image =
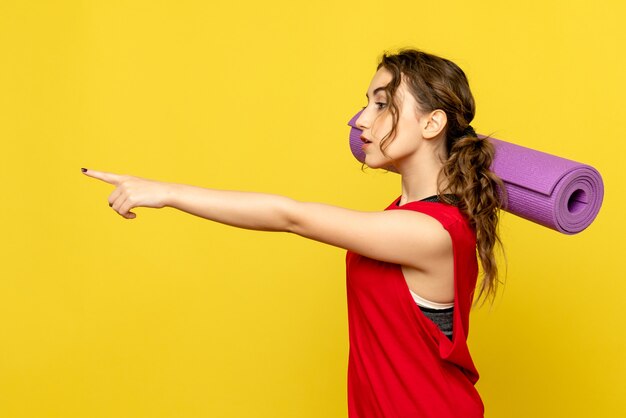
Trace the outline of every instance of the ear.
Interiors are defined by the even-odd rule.
[[[447,117],[445,112],[440,109],[436,109],[429,114],[422,118],[422,137],[425,139],[432,139],[438,136],[445,129],[447,122]]]

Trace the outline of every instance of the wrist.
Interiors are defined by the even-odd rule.
[[[164,191],[164,198],[163,202],[165,207],[176,207],[177,202],[180,191],[180,185],[173,183],[163,183]]]

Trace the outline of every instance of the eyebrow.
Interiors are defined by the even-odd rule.
[[[373,91],[373,95],[375,95],[380,91],[385,90],[386,86],[382,86],[377,88]],[[367,92],[366,94],[366,98],[369,99],[369,96]]]

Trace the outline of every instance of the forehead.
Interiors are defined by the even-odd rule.
[[[373,98],[373,95],[384,94],[384,87],[391,82],[393,77],[391,72],[382,66],[375,74],[372,79],[366,95],[367,99]],[[402,79],[394,94],[394,99],[399,103],[403,103],[406,97],[412,98],[412,94],[407,94],[409,91],[403,74]]]
[[[370,83],[367,94],[371,96],[377,88],[386,86],[392,79],[392,75],[390,71],[383,67],[377,70]]]

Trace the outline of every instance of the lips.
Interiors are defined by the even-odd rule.
[[[362,143],[368,144],[372,142],[365,137],[364,136],[360,136],[360,139],[364,142]]]

